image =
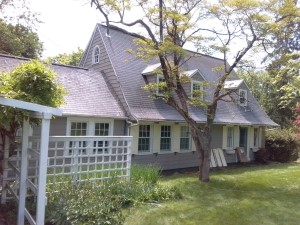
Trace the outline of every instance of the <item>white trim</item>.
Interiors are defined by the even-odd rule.
[[[58,116],[62,116],[62,111],[59,109],[42,105],[37,104],[23,101],[7,98],[0,96],[0,104],[7,106],[23,109],[30,111],[38,112],[43,114],[43,116],[48,116],[45,114],[48,114]]]
[[[156,77],[156,83],[158,86],[159,82],[160,77],[161,78],[165,80],[164,76],[160,74],[157,74]],[[156,95],[159,96],[163,96],[163,93],[159,93],[159,87],[157,86],[156,91]]]
[[[238,94],[238,103],[241,107],[242,106],[246,107],[248,102],[248,91],[245,89],[239,89]],[[241,93],[244,92],[244,103],[241,103]]]
[[[192,149],[192,143],[191,132],[189,127],[188,124],[179,124],[179,134],[180,132],[179,141],[179,148],[180,152],[190,152]],[[180,148],[181,146],[180,147],[181,143],[181,138],[189,138],[189,148],[187,149],[182,149]],[[187,127],[188,131],[188,137],[182,137],[181,134],[181,128],[183,127]]]
[[[96,31],[97,25],[96,25],[93,31],[92,36],[91,36],[89,41],[85,49],[83,57],[84,56],[86,57],[82,58],[81,59],[79,63],[80,66],[81,64],[83,68],[85,64],[88,57],[88,53],[90,52],[91,44],[92,46],[92,41],[94,38],[95,33]]]
[[[203,91],[203,82],[201,81],[192,80],[191,83],[191,98],[193,98],[193,93],[194,89],[193,88],[194,84],[200,84],[200,91],[204,92]],[[203,100],[203,92],[201,95],[201,99],[199,100]]]
[[[78,122],[87,123],[87,135],[85,136],[94,136],[95,128],[95,123],[109,123],[109,136],[113,136],[114,126],[114,120],[112,119],[104,119],[85,117],[67,117],[67,123],[66,136],[70,136],[71,128],[71,123],[74,122]]]
[[[92,64],[96,64],[100,63],[100,49],[99,45],[97,45],[93,48],[92,55]],[[98,49],[98,53],[99,52],[97,56],[97,61],[95,60],[96,54],[95,53],[96,49]]]
[[[159,142],[159,153],[167,153],[172,152],[172,148],[174,144],[173,141],[174,140],[173,135],[173,124],[166,124],[162,123],[164,124],[160,124],[160,133],[159,137],[160,135]],[[161,132],[162,126],[169,126],[170,128],[170,137],[162,137],[165,138],[170,138],[170,150],[161,150]]]
[[[139,124],[138,126],[137,143],[137,153],[140,155],[148,154],[152,154],[153,152],[153,136],[154,128],[153,124],[145,123],[141,123],[143,124]],[[146,126],[149,125],[150,127],[149,136],[150,134],[149,139],[149,151],[142,151],[138,149],[139,147],[139,137],[140,139],[139,132],[140,126]],[[143,138],[142,136],[141,138]]]

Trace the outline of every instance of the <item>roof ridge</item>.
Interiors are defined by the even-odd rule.
[[[39,59],[26,58],[26,57],[11,55],[5,54],[0,53],[0,57],[2,57],[14,59],[27,61],[34,60],[38,60],[45,64],[47,63],[43,60]],[[57,63],[51,63],[51,65],[56,66],[72,68],[76,69],[89,70],[86,68],[78,66],[68,65]]]
[[[142,36],[138,34],[133,32],[130,32],[120,27],[113,25],[112,26],[110,23],[109,28],[111,28],[115,30],[123,33],[134,37],[139,38]],[[222,61],[224,61],[224,60],[215,56],[213,56],[202,53],[188,49],[184,48],[182,48],[186,51],[194,54],[198,54],[202,56],[208,57]],[[106,25],[101,23],[97,23],[97,25],[104,27],[109,27]]]

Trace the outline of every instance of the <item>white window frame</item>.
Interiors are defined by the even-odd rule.
[[[95,136],[95,124],[98,123],[108,123],[109,125],[109,132],[108,136],[112,136],[113,134],[114,124],[114,120],[112,119],[99,119],[83,117],[68,117],[67,119],[67,123],[66,136],[71,136],[71,123],[75,122],[76,123],[87,123],[87,131],[86,136]],[[69,151],[64,153],[67,155],[71,155]],[[70,142],[66,145],[69,146]]]
[[[255,148],[259,148],[260,146],[260,128],[258,127],[254,127],[253,130],[253,147]],[[257,135],[255,138],[255,129],[257,131]]]
[[[152,152],[152,132],[153,126],[149,124],[140,124],[138,127],[138,152],[139,154],[150,153]],[[149,149],[147,150],[139,150],[139,144],[140,138],[142,139],[147,138],[149,139]],[[149,137],[141,137],[140,136],[140,126],[149,126],[150,130],[149,128]]]
[[[92,64],[96,64],[100,62],[100,47],[97,45],[96,45],[93,50],[92,59]],[[96,56],[96,51],[98,48],[98,53]]]
[[[233,149],[234,147],[234,127],[232,126],[227,126],[226,128],[227,130],[226,141],[227,145],[226,143],[226,149]],[[231,134],[231,140],[230,138],[229,134],[230,135]],[[230,131],[231,129],[231,132]]]
[[[160,126],[160,152],[171,152],[172,148],[172,127],[171,125],[167,125],[163,124]],[[163,126],[167,126],[170,127],[170,136],[168,137],[162,137],[162,128]],[[170,139],[169,144],[169,149],[163,149],[161,148],[162,146],[162,139]]]
[[[238,102],[240,106],[245,106],[243,107],[247,106],[248,101],[247,90],[245,89],[239,89],[238,96]],[[242,98],[244,98],[243,103],[242,100],[241,102]],[[245,94],[242,94],[243,93]]]
[[[164,76],[160,74],[158,74],[156,80],[157,85],[161,82],[165,82]],[[157,96],[163,96],[163,93],[160,93],[159,88],[159,86],[157,86],[156,93]],[[163,79],[163,81],[160,81],[160,79]]]
[[[200,91],[203,91],[203,82],[194,80],[192,80],[191,83],[191,98],[193,98],[193,92],[195,91],[194,88],[194,84],[200,85]],[[201,94],[200,100],[203,100],[203,94]]]
[[[190,151],[191,149],[191,136],[189,128],[187,125],[181,125],[180,128],[180,144],[179,142],[180,146],[180,151]],[[182,139],[188,139],[188,146],[189,144],[188,148],[181,148],[181,143]],[[188,136],[186,137],[185,135],[183,138],[181,130],[183,127],[187,128],[188,132]]]

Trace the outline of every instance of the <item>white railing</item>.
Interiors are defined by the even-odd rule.
[[[73,183],[88,181],[94,182],[114,177],[129,178],[130,176],[131,158],[131,145],[132,137],[126,136],[107,136],[103,137],[95,136],[53,136],[49,138],[49,142],[47,166],[47,186],[65,182],[75,182]],[[31,137],[29,139],[27,187],[32,191],[33,195],[36,191],[38,181],[39,155],[39,138]],[[16,189],[18,189],[18,184],[15,183],[18,176],[18,169],[20,166],[20,151],[17,151],[16,155],[7,159],[8,165],[5,172],[6,176],[2,180],[7,183],[6,187],[11,186],[13,182]],[[12,194],[12,190],[7,190]],[[6,198],[1,200],[5,202]]]

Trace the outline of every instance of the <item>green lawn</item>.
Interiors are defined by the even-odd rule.
[[[159,204],[151,204],[139,205],[135,208],[131,208],[125,221],[125,225],[214,225],[269,225],[273,224],[292,225],[300,225],[300,164],[294,163],[288,164],[277,164],[265,166],[254,166],[239,168],[229,168],[219,171],[213,171],[211,174],[211,182],[208,184],[199,184],[196,174],[191,173],[185,174],[180,174],[162,178],[160,182],[164,185],[176,185],[182,192],[183,196],[182,200],[171,201]]]

